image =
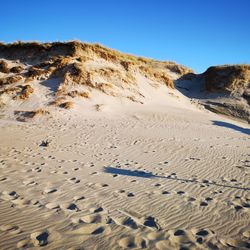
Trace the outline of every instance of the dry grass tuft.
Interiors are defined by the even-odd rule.
[[[54,106],[58,106],[67,99],[64,97],[58,97],[54,100],[52,101],[47,105]]]
[[[116,92],[114,91],[113,86],[112,84],[108,83],[99,83],[96,85],[96,89],[99,90],[108,95],[114,96],[118,96]]]
[[[95,106],[94,104],[95,110],[99,112],[100,110],[101,112],[104,106],[104,104],[96,104]]]
[[[57,97],[63,95],[65,95],[67,91],[66,84],[64,83],[60,85],[55,94]]]
[[[30,95],[34,92],[34,89],[29,85],[25,85],[22,90],[22,92],[20,96],[19,95],[19,99],[25,100],[23,99],[28,99]]]
[[[2,60],[0,62],[0,72],[5,73],[9,73],[10,70],[8,66],[8,63]]]
[[[6,103],[4,101],[0,99],[0,108],[2,108],[6,106]]]
[[[163,75],[163,79],[166,85],[171,88],[174,89],[175,88],[173,80],[168,77],[164,76]]]
[[[169,77],[166,72],[162,71],[159,71],[153,68],[152,68],[145,66],[140,66],[139,68],[141,72],[146,76],[144,77],[150,78],[151,80],[160,82],[166,84],[166,86],[171,87],[169,88],[174,88],[174,84],[172,80]]]
[[[64,79],[63,83],[67,85],[72,84],[84,85],[92,87],[95,87],[91,80],[91,73],[86,71],[84,67],[76,63],[69,65],[68,70],[64,75]]]
[[[127,61],[120,61],[120,63],[124,68],[127,72],[128,71],[130,70],[132,66],[136,65],[136,63],[135,62]]]
[[[136,80],[133,74],[127,71],[128,72],[123,72],[117,69],[115,69],[110,67],[106,67],[104,68],[96,69],[89,72],[92,79],[93,78],[97,77],[99,78],[101,76],[104,82],[116,82],[118,83],[117,86],[121,85],[121,87],[123,83],[129,84],[133,84]],[[101,87],[97,84],[95,84],[94,87],[96,88]]]
[[[59,105],[59,107],[66,109],[72,109],[74,107],[74,103],[69,101],[65,102],[64,102]]]
[[[78,97],[90,98],[90,96],[88,92],[82,91],[81,92],[76,90],[74,91],[72,91],[68,93],[68,96],[73,97],[71,98]]]
[[[138,103],[143,104],[143,102],[139,100],[134,96],[128,96],[127,98],[133,102],[134,102]]]
[[[10,95],[11,94],[16,94],[17,92],[21,92],[22,90],[22,88],[17,86],[18,87],[14,87],[3,89],[5,90],[0,91],[0,96],[4,94]]]
[[[0,90],[0,95],[6,94],[11,96],[13,100],[24,100],[28,99],[30,95],[34,92],[33,88],[29,85],[21,86],[23,85],[18,85],[18,86],[7,88],[1,91]]]
[[[105,83],[99,83],[96,85],[96,89],[100,90],[100,91],[104,92],[109,89],[112,89],[113,87],[114,86],[110,83],[103,82]]]
[[[11,76],[4,78],[0,78],[0,87],[2,86],[11,84],[16,83],[22,80],[23,78],[23,77],[18,75],[16,76]]]
[[[45,115],[49,115],[50,113],[48,110],[44,109],[37,109],[39,110],[32,111],[32,118],[38,116]]]
[[[26,74],[26,76],[30,79],[35,79],[45,74],[46,74],[46,70],[39,68],[35,67],[31,67]]]
[[[88,61],[89,60],[91,60],[91,57],[87,56],[81,56],[75,59],[77,60],[77,61],[81,63],[84,63]]]
[[[30,95],[34,92],[34,89],[29,85],[26,85],[22,86],[17,86],[21,88],[21,91],[18,93],[17,94],[13,99],[16,100],[24,100],[28,99]]]
[[[184,75],[190,73],[194,72],[193,71],[184,66],[176,64],[177,63],[170,62],[168,63],[166,63],[165,68],[170,70],[171,71],[180,75]]]
[[[14,66],[16,67],[12,67],[10,70],[11,73],[20,73],[25,69],[21,66]]]
[[[38,110],[28,111],[14,111],[14,115],[18,118],[15,118],[19,121],[21,121],[24,122],[28,120],[26,119],[31,119],[42,116],[46,115],[50,115],[50,112],[48,110],[44,109],[36,109]]]

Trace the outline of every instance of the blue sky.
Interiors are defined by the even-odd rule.
[[[0,7],[1,21],[0,40],[6,42],[12,42],[16,40],[26,40],[52,41],[77,39],[89,42],[98,42],[108,47],[129,53],[161,60],[171,60],[189,66],[197,72],[201,72],[211,65],[241,63],[250,63],[250,0],[122,0],[85,0],[59,0],[1,0]]]

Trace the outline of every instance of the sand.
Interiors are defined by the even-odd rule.
[[[201,100],[208,98],[207,93],[201,93],[199,82],[187,81],[181,77],[191,70],[174,63],[155,61],[122,54],[96,45],[87,45],[74,42],[65,44],[25,44],[1,45],[1,56],[10,66],[19,65],[24,69],[21,73],[0,74],[1,78],[12,76],[20,78],[1,81],[0,106],[0,249],[98,249],[102,250],[129,249],[250,249],[250,125],[206,110]]]
[[[77,105],[73,110],[63,110],[51,118],[45,118],[23,122],[1,119],[0,162],[0,249],[87,249],[224,249],[250,249],[250,129],[249,125],[228,119],[204,110],[186,101],[185,97],[177,98],[171,94],[166,103],[152,101],[145,104],[110,102],[101,99],[94,104],[99,106],[98,112],[92,102],[87,109]]]

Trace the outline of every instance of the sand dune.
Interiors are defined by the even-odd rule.
[[[7,69],[19,65],[23,67],[22,82],[3,83],[1,99],[6,104],[1,108],[0,173],[0,249],[161,249],[250,249],[250,128],[248,124],[213,113],[205,109],[203,105],[166,83],[167,79],[180,84],[178,79],[189,70],[172,64],[149,61],[142,62],[145,67],[154,67],[153,72],[159,72],[167,65],[171,65],[165,72],[165,76],[140,71],[141,62],[133,61],[132,67],[126,63],[125,56],[108,51],[84,47],[92,57],[80,65],[87,75],[92,72],[91,82],[81,79],[83,73],[72,75],[68,56],[73,62],[83,48],[79,44],[80,48],[72,46],[68,44],[35,46],[33,52],[29,47],[22,50],[10,46],[11,52],[8,57],[2,47],[0,53],[4,58],[8,73],[1,73],[3,79],[20,73],[10,73]],[[34,64],[38,51],[40,54],[39,63],[44,60],[54,61],[46,55],[66,57],[65,70],[59,67],[59,76],[50,77],[47,72],[36,70],[35,77],[28,83],[33,92],[23,90],[27,73]],[[111,85],[97,85],[108,77]],[[68,109],[59,105],[66,102],[72,102]],[[63,92],[57,89],[62,85],[66,86]],[[60,76],[61,72],[66,74],[65,78]],[[65,79],[71,82],[65,85]],[[133,76],[132,81],[127,72]],[[84,81],[79,84],[73,81]],[[191,83],[183,82],[183,86]]]
[[[210,111],[228,116],[232,118],[244,121],[250,123],[250,65],[243,64],[241,65],[230,65],[214,66],[209,68],[202,74],[194,75],[196,74],[188,74],[176,80],[176,85],[183,94],[192,98],[193,98]]]

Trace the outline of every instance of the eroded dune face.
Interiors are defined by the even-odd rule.
[[[21,111],[36,112],[36,110],[51,110],[50,106],[62,107],[68,109],[74,107],[74,98],[89,99],[93,97],[92,91],[97,91],[115,97],[121,97],[133,102],[144,103],[144,94],[140,87],[140,80],[145,78],[145,82],[156,88],[163,85],[173,89],[174,85],[173,80],[184,74],[192,70],[172,62],[161,62],[125,54],[101,46],[97,44],[89,44],[77,42],[58,43],[25,43],[19,42],[17,43],[0,45],[0,99],[2,108],[10,106],[17,111]],[[28,110],[16,110],[21,103]],[[25,105],[31,98],[30,105]],[[37,97],[32,99],[32,95]]]
[[[183,94],[195,99],[201,104],[211,111],[244,121],[250,123],[250,65],[244,65],[233,65],[213,66],[209,68],[202,74],[197,75],[195,74],[187,74],[178,79],[176,85]]]
[[[213,111],[231,116],[245,120],[250,124],[250,65],[228,65],[224,66],[220,66],[210,67],[203,75],[205,82],[205,87],[207,91],[211,92],[215,92],[224,94],[224,100],[216,99],[213,103],[208,103],[207,107]]]
[[[227,91],[234,94],[244,95],[249,96],[246,92],[249,87],[250,81],[250,65],[226,65],[224,66],[214,66],[209,68],[205,71],[203,75],[205,79],[205,85],[207,90],[210,91]]]

